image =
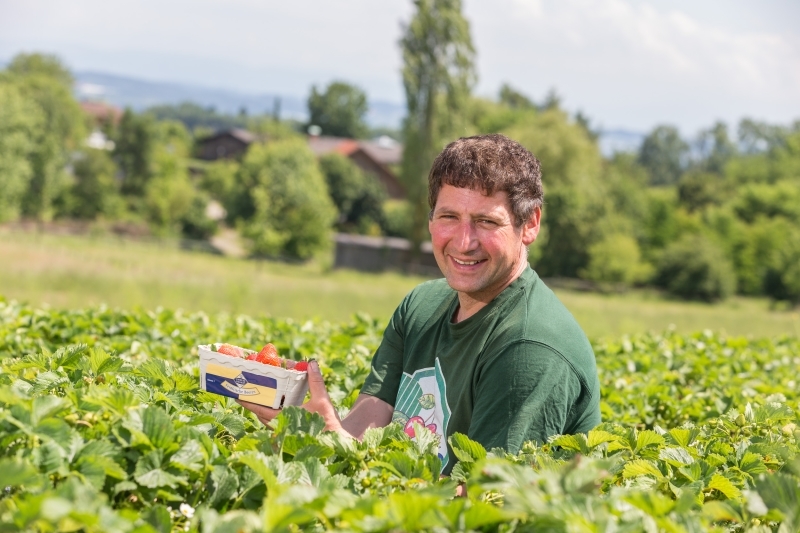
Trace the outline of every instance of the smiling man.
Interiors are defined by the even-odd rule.
[[[440,436],[439,452],[446,475],[456,462],[445,440],[455,432],[463,433],[490,449],[497,446],[515,454],[526,440],[545,442],[550,435],[587,432],[600,422],[599,401],[600,390],[593,351],[577,322],[527,264],[527,247],[535,241],[540,228],[543,194],[539,161],[525,148],[500,134],[459,139],[447,146],[435,160],[429,176],[430,229],[434,254],[445,279],[423,283],[406,296],[392,317],[372,361],[372,369],[351,412],[340,422],[327,394],[316,364],[309,365],[311,399],[303,407],[324,416],[328,428],[358,437],[368,428],[399,421],[411,437],[424,427]],[[265,423],[278,412],[247,404]]]

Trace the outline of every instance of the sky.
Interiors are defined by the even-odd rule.
[[[660,124],[673,124],[688,136],[721,120],[734,125],[743,117],[785,124],[800,118],[800,0],[464,0],[464,12],[469,21],[477,57],[477,94],[493,98],[505,82],[540,102],[552,88],[561,96],[564,108],[589,115],[595,128],[647,131]],[[201,85],[250,93],[307,96],[312,84],[322,86],[337,78],[364,88],[371,99],[404,103],[400,72],[402,60],[398,44],[404,23],[412,17],[414,6],[410,0],[155,0],[0,0],[0,61],[7,61],[20,51],[57,53],[72,70],[104,72],[149,80]]]

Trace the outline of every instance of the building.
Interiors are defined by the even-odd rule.
[[[400,164],[402,157],[402,145],[390,138],[385,136],[373,141],[359,140],[338,137],[316,136],[308,137],[309,147],[318,157],[331,153],[339,153],[348,157],[360,168],[366,172],[375,176],[385,187],[390,198],[403,200],[406,196],[405,189],[392,168]]]
[[[221,159],[237,159],[242,157],[248,149],[249,145],[257,140],[257,136],[251,132],[241,129],[232,129],[219,132],[198,142],[197,157],[200,159],[210,161]]]

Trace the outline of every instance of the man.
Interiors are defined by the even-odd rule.
[[[360,438],[367,428],[384,426],[397,420],[412,437],[422,426],[440,436],[439,452],[446,475],[456,462],[445,440],[455,432],[463,433],[490,449],[498,446],[515,454],[526,440],[545,442],[550,435],[586,432],[599,423],[599,385],[592,348],[575,320],[527,264],[527,247],[534,242],[539,232],[543,194],[538,160],[518,143],[497,134],[460,139],[447,146],[434,162],[429,177],[430,230],[435,258],[445,278],[421,284],[405,297],[391,319],[372,361],[372,369],[350,413],[341,421],[328,398],[317,363],[309,364],[310,399],[303,407],[324,417],[327,428]],[[242,402],[266,423],[279,411]]]

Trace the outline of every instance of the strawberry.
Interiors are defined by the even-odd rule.
[[[281,360],[278,354],[277,350],[273,344],[268,343],[256,354],[251,354],[247,359],[257,361],[264,364],[281,367]]]
[[[304,361],[300,361],[292,368],[293,370],[303,372],[307,372],[308,364],[308,362]]]
[[[227,344],[221,344],[217,350],[218,353],[234,357],[241,357],[240,351],[235,347],[231,345]]]

